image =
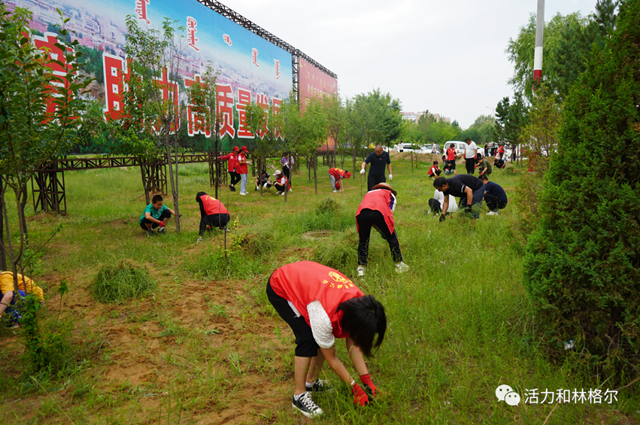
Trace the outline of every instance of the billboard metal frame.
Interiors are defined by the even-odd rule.
[[[216,0],[197,0],[198,2],[211,9],[235,23],[256,34],[269,42],[286,51],[292,55],[293,93],[299,102],[299,58],[303,58],[309,63],[333,78],[338,79],[337,75],[298,49],[241,15]]]

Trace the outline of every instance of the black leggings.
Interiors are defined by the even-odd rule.
[[[497,196],[487,193],[484,194],[484,199],[490,211],[495,211],[499,209],[504,209],[507,205],[507,201],[503,201],[498,198]]]
[[[370,172],[368,176],[368,191],[369,191],[376,185],[383,182],[386,182],[386,179],[384,175],[378,176],[380,175],[375,175]]]
[[[241,181],[241,175],[236,172],[229,172],[230,177],[231,177],[230,181],[230,185],[235,186],[235,184],[236,184]]]
[[[199,230],[199,235],[203,237],[207,225],[213,227],[217,227],[223,230],[230,220],[230,214],[212,214],[210,215],[204,216],[201,218]]]
[[[160,225],[145,218],[142,218],[144,219],[140,222],[140,227],[144,230],[149,230],[146,225],[147,224],[151,224],[152,229],[156,228]],[[168,209],[163,211],[158,219],[158,220],[162,221],[171,217],[172,216]]]
[[[369,242],[370,238],[371,228],[375,226],[382,236],[388,242],[394,263],[400,263],[403,259],[399,243],[396,232],[391,233],[387,225],[381,212],[369,209],[363,209],[356,218],[358,226],[359,237],[358,254],[358,265],[367,265],[368,259]]]

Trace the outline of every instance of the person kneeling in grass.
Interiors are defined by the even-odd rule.
[[[139,218],[140,225],[143,230],[146,230],[149,236],[155,236],[153,229],[158,228],[158,234],[166,234],[165,225],[173,214],[175,217],[175,211],[163,205],[163,199],[161,195],[155,195],[152,199],[152,204],[149,204],[145,209],[143,215]]]
[[[205,192],[198,192],[196,196],[196,201],[199,205],[201,215],[201,219],[199,229],[199,236],[197,243],[201,242],[207,227],[217,227],[220,229],[225,229],[230,220],[230,214],[222,202],[210,196]]]
[[[270,175],[265,171],[267,170],[263,170],[257,177],[256,175],[255,185],[255,189],[256,191],[260,190],[260,186],[261,186],[266,189],[270,188],[273,185],[270,179]]]
[[[467,215],[472,215],[472,223],[475,228],[475,223],[479,215],[484,193],[484,183],[479,179],[471,175],[457,175],[448,179],[444,177],[440,177],[436,178],[433,184],[436,189],[443,192],[444,198],[442,209],[442,213],[440,216],[440,222],[444,221],[449,208],[449,195],[460,198],[460,203],[459,207],[463,209]]]
[[[18,274],[18,292],[16,297],[16,295],[13,277],[13,273],[9,271],[0,273],[0,318],[4,312],[10,315],[12,327],[17,327],[22,316],[19,310],[19,300],[24,300],[28,296],[33,297],[40,303],[44,302],[44,291],[39,287],[28,277]]]
[[[324,413],[312,400],[312,391],[325,391],[329,389],[328,382],[318,379],[325,358],[331,368],[345,384],[350,386],[356,404],[363,407],[376,395],[377,389],[371,379],[363,355],[370,358],[372,349],[381,345],[384,338],[387,323],[384,308],[372,295],[366,296],[351,280],[338,271],[314,262],[304,261],[286,265],[274,271],[267,284],[266,291],[269,300],[277,312],[290,326],[295,336],[295,389],[291,406],[309,418]],[[364,387],[359,386],[336,355],[335,338],[344,338],[349,355]],[[374,345],[374,338],[377,333],[377,338]]]
[[[487,215],[499,215],[499,209],[503,209],[507,206],[508,200],[507,196],[503,188],[499,185],[493,182],[489,181],[486,175],[481,175],[481,179],[483,180],[485,187],[484,199],[490,211]]]
[[[396,191],[392,189],[390,185],[386,183],[379,183],[367,192],[356,213],[356,223],[359,236],[358,255],[358,276],[364,276],[366,266],[368,262],[368,255],[370,235],[372,227],[379,232],[384,239],[388,242],[394,263],[396,263],[395,270],[398,274],[409,270],[409,266],[404,263],[398,239],[394,227],[393,211],[396,205]]]
[[[276,170],[274,174],[275,181],[274,186],[276,189],[276,195],[280,195],[284,196],[286,190],[290,190],[291,185],[286,177],[280,170]]]

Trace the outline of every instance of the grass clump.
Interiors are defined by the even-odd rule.
[[[92,286],[92,292],[94,296],[98,301],[106,303],[117,303],[126,299],[140,297],[156,288],[157,284],[150,276],[146,268],[139,266],[128,260],[123,260],[116,264],[111,264],[103,266],[96,276]]]
[[[327,198],[322,201],[319,204],[316,208],[316,214],[332,214],[337,213],[340,207],[339,203],[332,198]]]

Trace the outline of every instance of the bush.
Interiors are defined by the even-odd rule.
[[[339,203],[332,198],[327,198],[322,201],[319,204],[316,208],[316,214],[320,215],[321,214],[333,214],[337,213],[340,207]]]
[[[94,296],[98,301],[108,303],[116,303],[128,299],[142,296],[156,288],[157,284],[150,276],[146,268],[139,266],[128,260],[124,260],[116,264],[111,264],[102,267],[95,279],[92,286],[92,291]]]
[[[574,339],[576,352],[571,354],[573,364],[590,367],[606,380],[621,381],[629,374],[636,374],[640,363],[640,172],[640,75],[640,0],[628,0],[621,3],[617,28],[603,53],[594,52],[586,71],[572,88],[566,101],[557,155],[552,158],[540,200],[540,226],[530,236],[525,263],[525,284],[538,310],[538,319],[547,347],[559,357],[568,351],[562,350],[562,343]]]

